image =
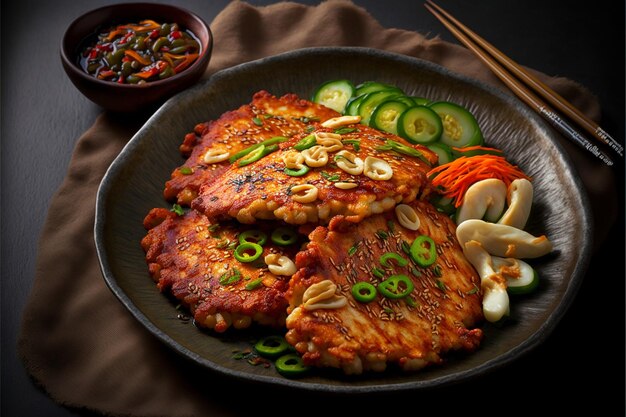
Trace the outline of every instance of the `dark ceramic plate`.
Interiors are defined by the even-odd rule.
[[[537,346],[551,333],[571,302],[583,278],[589,259],[592,228],[586,195],[569,159],[554,138],[555,133],[540,119],[519,102],[502,92],[457,75],[431,63],[399,55],[361,48],[317,48],[295,51],[245,64],[219,72],[204,83],[173,97],[161,107],[132,139],[114,162],[103,179],[97,198],[95,237],[103,274],[109,287],[134,316],[163,342],[200,365],[231,376],[257,382],[321,391],[350,392],[366,392],[424,388],[465,380],[510,362]],[[356,82],[374,80],[395,84],[411,95],[423,96],[433,100],[450,100],[466,106],[475,114],[489,144],[503,149],[510,160],[524,169],[534,179],[535,201],[527,230],[535,235],[546,234],[554,244],[554,253],[533,263],[541,275],[541,286],[531,296],[511,298],[511,320],[502,326],[484,324],[485,338],[479,350],[469,355],[452,355],[444,365],[408,374],[392,371],[355,377],[344,377],[334,372],[316,371],[306,377],[293,380],[280,377],[273,367],[251,366],[246,361],[232,359],[233,350],[249,347],[255,330],[217,335],[176,319],[178,313],[173,302],[157,290],[148,273],[140,241],[145,234],[142,224],[143,217],[152,207],[170,207],[162,198],[162,189],[172,170],[184,161],[177,151],[183,137],[198,123],[219,117],[222,113],[249,102],[256,91],[265,89],[276,95],[292,92],[306,98],[322,81],[345,77]]]

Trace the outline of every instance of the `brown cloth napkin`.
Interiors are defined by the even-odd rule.
[[[19,350],[25,366],[35,380],[53,399],[66,406],[117,416],[170,416],[240,415],[257,407],[257,412],[279,414],[290,410],[275,397],[276,392],[266,387],[251,387],[197,367],[180,357],[158,341],[130,315],[107,288],[100,272],[93,239],[95,197],[98,186],[108,166],[142,123],[136,119],[103,113],[78,141],[65,180],[53,199],[40,241],[35,281],[24,315]],[[328,1],[312,7],[290,3],[280,3],[266,7],[255,7],[242,2],[232,2],[210,23],[215,37],[215,49],[207,75],[229,66],[302,47],[325,46],[363,46],[387,50],[432,61],[455,71],[505,89],[493,75],[466,49],[437,39],[429,39],[419,34],[403,30],[384,28],[364,10],[347,1]],[[603,209],[596,235],[599,243],[615,219],[614,180],[612,172],[575,147],[565,144],[578,167],[593,202],[602,197]],[[599,118],[599,107],[596,99],[584,88],[566,79],[538,74],[542,80],[595,120]],[[306,396],[307,407],[315,407],[316,395]],[[239,398],[234,403],[225,400],[232,392]]]

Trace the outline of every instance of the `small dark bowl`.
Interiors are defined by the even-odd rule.
[[[139,111],[157,106],[175,94],[191,86],[201,78],[207,68],[212,52],[213,36],[207,23],[194,13],[176,6],[152,3],[122,3],[92,10],[75,19],[68,27],[63,38],[60,50],[61,60],[65,71],[75,86],[88,98],[105,109],[118,112],[128,112]],[[109,81],[99,80],[95,77],[86,73],[79,65],[79,55],[82,48],[102,30],[114,25],[139,21],[144,19],[150,19],[163,23],[176,23],[193,32],[201,43],[201,54],[195,62],[180,73],[165,79],[141,84],[120,84]]]

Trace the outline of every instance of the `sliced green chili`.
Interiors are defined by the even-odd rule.
[[[426,267],[432,265],[436,260],[437,255],[436,251],[436,247],[435,243],[432,238],[424,235],[420,235],[415,239],[411,245],[410,250],[410,256],[418,265],[422,267]]]
[[[377,292],[375,286],[367,282],[358,282],[352,286],[351,292],[354,298],[358,301],[364,303],[368,303],[372,301],[376,298]]]
[[[263,278],[258,278],[254,280],[253,280],[246,284],[245,289],[246,290],[251,291],[262,286]]]
[[[263,125],[263,121],[259,118],[258,117],[254,117],[252,120],[254,124],[258,126],[262,126]]]
[[[239,159],[247,155],[262,145],[268,146],[273,145],[284,142],[288,140],[288,138],[280,136],[276,136],[256,144],[250,146],[240,151],[229,157],[229,163],[233,163]]]
[[[391,268],[392,266],[390,262],[392,260],[396,262],[394,263],[400,267],[404,267],[408,264],[408,260],[396,253],[391,252],[387,252],[381,256],[379,260],[380,264],[387,268]]]
[[[259,245],[263,245],[267,242],[267,238],[268,238],[267,234],[258,229],[250,229],[252,230],[247,230],[239,234],[238,239],[240,243],[255,243]]]
[[[301,375],[309,370],[309,367],[305,365],[301,357],[294,353],[281,356],[277,359],[275,363],[276,369],[280,374],[286,377],[296,377]]]
[[[271,237],[272,242],[280,246],[286,246],[297,242],[298,238],[297,232],[292,229],[285,227],[279,227],[272,232]]]
[[[412,281],[405,275],[401,274],[391,276],[386,280],[382,282],[378,285],[378,291],[384,296],[388,298],[395,299],[400,299],[409,295],[414,289],[414,285]]]
[[[262,144],[256,149],[251,152],[244,158],[238,161],[238,166],[242,167],[251,163],[255,162],[273,152],[278,150],[278,145],[271,145],[267,146]]]
[[[299,142],[294,145],[294,149],[301,151],[310,148],[316,144],[316,139],[315,135],[308,135],[299,141]]]
[[[387,139],[384,145],[379,146],[375,148],[378,151],[393,151],[409,156],[418,158],[430,165],[430,161],[425,157],[423,153],[411,147],[390,139]]]
[[[360,140],[352,139],[346,139],[341,141],[344,144],[348,144],[352,145],[354,150],[357,152],[361,151],[360,150]]]
[[[219,279],[219,283],[222,285],[230,285],[235,283],[241,280],[242,276],[241,277],[241,273],[238,269],[234,269],[232,270],[227,272],[222,275]]]
[[[276,358],[286,353],[290,350],[291,346],[287,343],[283,336],[276,335],[272,335],[261,338],[254,346],[254,349],[262,356],[268,358]]]
[[[246,263],[253,262],[261,256],[263,252],[263,248],[258,244],[250,242],[246,242],[240,244],[236,247],[234,252],[234,256],[239,262]]]
[[[284,169],[284,173],[290,176],[297,177],[302,176],[306,174],[310,171],[310,169],[307,165],[303,165],[297,170],[295,170],[290,168],[286,168]]]

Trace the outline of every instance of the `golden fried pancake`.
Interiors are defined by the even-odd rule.
[[[393,209],[397,203],[408,202],[430,193],[429,182],[426,175],[432,164],[437,161],[437,156],[424,146],[411,144],[396,136],[357,123],[335,128],[317,126],[314,131],[301,133],[289,141],[279,144],[279,149],[242,166],[241,162],[234,162],[216,181],[202,185],[199,196],[192,202],[192,207],[205,214],[213,221],[231,218],[249,224],[262,219],[280,220],[292,224],[317,223],[327,224],[333,216],[344,215],[348,221],[357,222],[371,215]]]
[[[254,228],[231,224],[212,224],[200,213],[191,211],[179,216],[165,209],[153,209],[146,217],[144,224],[149,230],[141,243],[145,251],[150,273],[162,292],[169,292],[191,311],[197,325],[222,332],[231,326],[238,329],[250,326],[252,322],[273,326],[284,326],[287,303],[284,297],[291,274],[287,276],[271,273],[264,261],[267,255],[274,254],[294,259],[299,246],[296,242],[288,246],[278,246],[269,240],[262,246],[263,252],[256,262],[241,262],[235,259],[234,252],[239,243],[239,234]],[[275,226],[267,224],[258,229],[269,235]]]
[[[201,185],[211,183],[231,165],[227,159],[220,162],[211,163],[211,156],[206,154],[210,149],[217,153],[221,151],[231,155],[249,146],[277,136],[290,137],[303,131],[310,125],[312,126],[338,115],[335,111],[325,107],[300,98],[293,94],[288,94],[278,98],[264,90],[254,94],[252,102],[232,111],[226,112],[216,120],[196,125],[193,133],[187,134],[180,148],[181,153],[189,158],[184,164],[173,171],[165,186],[164,195],[165,199],[186,206],[195,198]]]
[[[482,338],[482,331],[474,327],[483,319],[481,301],[480,280],[470,263],[466,260],[455,236],[455,225],[448,217],[440,213],[427,201],[415,201],[408,204],[417,216],[419,228],[411,230],[401,225],[394,211],[370,217],[355,225],[341,216],[333,219],[328,227],[318,227],[310,234],[307,248],[297,255],[296,262],[299,269],[290,282],[287,297],[290,303],[286,339],[298,350],[307,365],[339,368],[349,374],[359,374],[367,370],[383,371],[390,363],[407,371],[442,362],[446,352],[453,350],[471,351],[477,348]],[[433,262],[415,261],[409,253],[412,244],[419,236],[427,236],[434,241],[436,256],[423,258]],[[374,290],[371,302],[360,301],[368,292],[353,295],[354,284],[365,285]]]

